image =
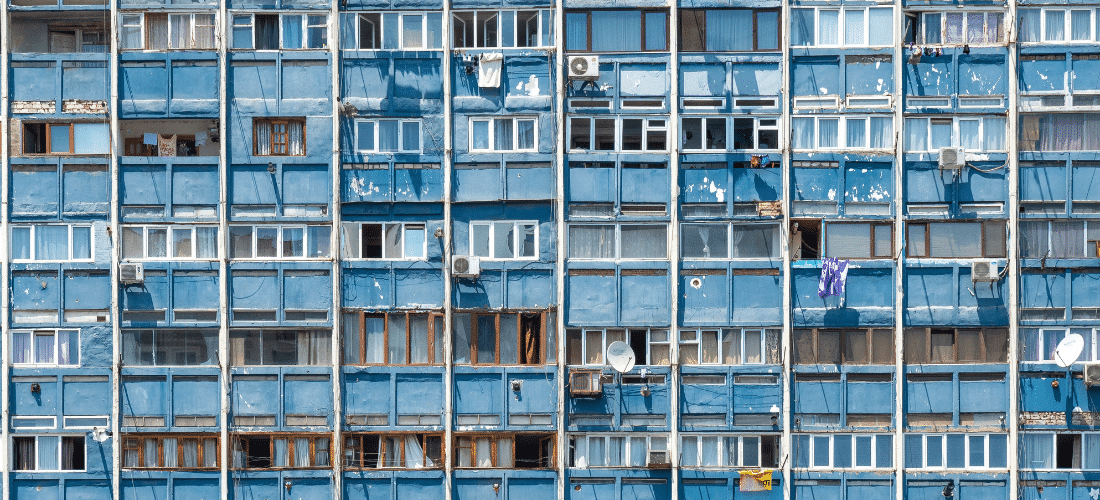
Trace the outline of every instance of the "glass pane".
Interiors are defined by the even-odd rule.
[[[865,44],[864,12],[861,8],[860,10],[845,10],[845,45],[850,46],[857,46]]]

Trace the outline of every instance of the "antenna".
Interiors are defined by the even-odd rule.
[[[616,371],[620,373],[629,372],[635,365],[635,356],[632,348],[626,342],[620,341],[615,341],[608,345],[606,352],[606,359],[608,364]]]
[[[1054,360],[1060,367],[1067,368],[1077,361],[1083,350],[1084,346],[1084,339],[1080,334],[1074,333],[1070,333],[1058,344],[1054,351]]]

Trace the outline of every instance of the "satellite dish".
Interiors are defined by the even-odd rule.
[[[1075,333],[1071,333],[1064,338],[1057,346],[1054,351],[1054,361],[1061,367],[1066,368],[1076,362],[1083,351],[1084,345],[1084,338],[1079,334]]]
[[[606,359],[608,364],[615,370],[620,373],[624,373],[629,371],[635,366],[635,356],[632,348],[626,342],[620,341],[616,341],[608,345],[606,352]]]

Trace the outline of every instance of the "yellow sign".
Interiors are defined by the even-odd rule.
[[[739,491],[744,492],[771,491],[772,487],[772,470],[740,470],[740,480]]]

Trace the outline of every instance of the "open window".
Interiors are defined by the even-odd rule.
[[[555,349],[546,334],[548,328],[554,328],[548,322],[551,315],[547,312],[509,313],[457,313],[453,314],[453,321],[455,348],[455,364],[540,365],[546,363],[548,350]]]
[[[455,468],[496,468],[537,469],[554,467],[554,436],[550,434],[493,434],[463,435],[455,436]]]
[[[327,436],[298,434],[280,435],[264,435],[240,435],[233,437],[232,468],[237,469],[306,468],[331,468],[331,438]]]
[[[45,11],[40,10],[33,12],[12,12],[10,25],[11,33],[11,53],[108,53],[109,27],[101,12],[66,10],[68,11]]]
[[[567,363],[571,365],[605,365],[604,354],[608,345],[616,341],[624,341],[630,345],[635,355],[636,365],[668,365],[670,361],[670,338],[668,329],[630,328],[632,329],[567,329]]]
[[[821,258],[822,240],[821,235],[822,221],[819,219],[797,219],[791,221],[790,236],[790,244],[792,260],[816,260]]]
[[[27,155],[92,155],[109,154],[109,129],[107,123],[81,122],[76,123],[36,122],[24,122],[22,128],[22,154]]]
[[[353,469],[438,469],[443,468],[444,451],[443,446],[444,439],[442,434],[374,434],[344,435],[344,466]]]

